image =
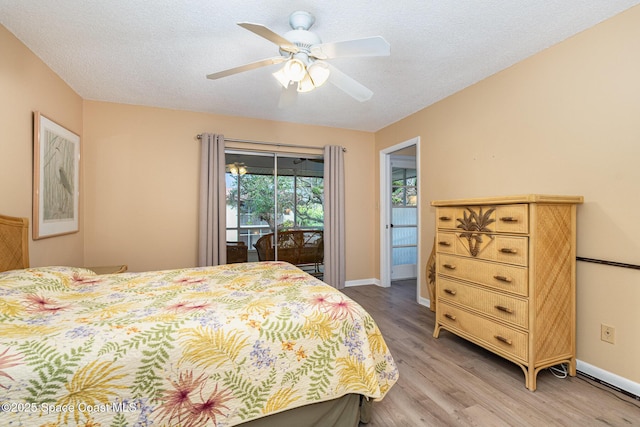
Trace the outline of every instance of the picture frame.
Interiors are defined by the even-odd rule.
[[[76,134],[58,124],[36,111],[34,115],[33,164],[33,240],[79,232],[79,223],[80,147],[80,137]]]

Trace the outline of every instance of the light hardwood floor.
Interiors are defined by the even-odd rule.
[[[519,367],[446,331],[441,332],[439,339],[433,339],[434,314],[426,307],[417,304],[415,282],[395,282],[389,289],[371,285],[346,288],[344,292],[370,312],[381,330],[399,368],[400,379],[382,401],[375,403],[371,422],[361,427],[428,426],[640,426],[640,401],[613,391],[580,375],[559,379],[546,370],[538,375],[537,391],[531,392],[525,388],[523,371]]]

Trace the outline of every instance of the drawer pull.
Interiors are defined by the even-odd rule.
[[[437,243],[441,246],[445,246],[447,247],[451,246],[451,243],[446,241],[441,241]]]
[[[448,313],[445,313],[444,316],[445,317],[453,321],[457,320],[456,319],[456,316],[452,315]]]
[[[443,267],[450,270],[454,270],[456,269],[456,265],[448,264],[444,264]]]
[[[509,217],[501,217],[500,220],[504,222],[517,222],[519,221],[518,218],[507,216]]]
[[[441,221],[451,221],[452,219],[451,217],[445,216],[440,216],[439,219]]]
[[[511,314],[513,313],[513,310],[507,307],[502,306],[500,305],[496,305],[495,308],[500,311]]]
[[[501,248],[500,251],[501,253],[512,254],[516,254],[518,253],[517,249],[511,248]]]
[[[508,277],[500,275],[496,275],[492,276],[497,280],[502,282],[511,283],[512,281],[512,279]]]
[[[455,296],[457,292],[455,290],[447,289],[445,287],[444,292],[450,295]]]
[[[511,340],[506,338],[499,335],[495,335],[494,338],[508,345],[512,345],[512,341]]]

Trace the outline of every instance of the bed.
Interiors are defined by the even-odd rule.
[[[357,426],[363,413],[368,414],[370,402],[382,399],[398,379],[398,370],[377,326],[369,314],[347,296],[286,262],[262,262],[148,272],[99,275],[84,268],[62,267],[23,268],[0,272],[0,418],[11,425],[130,426],[294,426],[316,425]]]

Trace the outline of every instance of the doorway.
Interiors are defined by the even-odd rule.
[[[403,279],[415,279],[417,275],[417,219],[418,215],[417,206],[417,189],[416,160],[415,154],[410,153],[415,150],[410,147],[401,151],[410,154],[397,154],[393,153],[390,155],[391,177],[390,183],[391,187],[390,225],[391,275],[391,282]]]
[[[419,136],[412,139],[380,151],[380,274],[381,286],[390,287],[393,280],[416,279],[416,298],[419,299],[420,268],[418,268],[420,257],[420,243],[419,239],[420,231],[419,216],[420,208],[419,187],[420,180],[419,161]]]

